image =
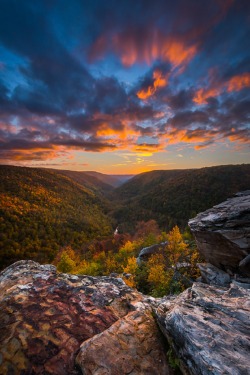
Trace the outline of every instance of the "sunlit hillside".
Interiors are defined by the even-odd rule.
[[[0,166],[0,268],[20,259],[32,259],[42,262],[50,262],[61,247],[69,244],[74,248],[78,248],[91,239],[111,233],[110,221],[104,213],[107,209],[106,202],[98,195],[67,177],[42,169]]]

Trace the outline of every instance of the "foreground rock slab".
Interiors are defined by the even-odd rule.
[[[234,197],[204,212],[199,214],[193,219],[189,220],[189,225],[195,237],[199,251],[204,257],[207,262],[231,274],[237,274],[250,277],[250,191],[246,191],[238,194]]]
[[[163,332],[172,344],[180,359],[183,371],[195,375],[250,375],[250,363],[249,359],[250,347],[250,290],[245,289],[232,284],[230,289],[216,286],[210,286],[201,283],[197,283],[173,300],[168,300],[160,305],[156,310],[156,315]]]
[[[31,261],[21,261],[12,265],[0,273],[0,374],[13,375],[50,374],[57,375],[100,374],[147,374],[146,368],[151,369],[158,365],[157,369],[159,375],[169,373],[163,346],[159,337],[159,331],[151,315],[151,306],[142,295],[126,286],[121,279],[105,277],[93,277],[58,274],[54,266],[48,265],[43,266]],[[110,362],[109,372],[103,372],[100,368],[96,371],[90,372],[89,362],[93,357],[93,351],[89,350],[86,359],[86,364],[82,364],[83,360],[79,361],[81,368],[76,365],[75,360],[82,343],[88,342],[93,336],[95,341],[103,344],[102,350],[110,352],[106,362]],[[117,372],[115,366],[112,370],[112,362],[123,361],[122,357],[126,353],[126,360],[122,371]],[[137,363],[134,357],[135,352],[139,355]],[[135,371],[131,373],[131,363]]]
[[[165,355],[161,341],[159,330],[156,326],[152,314],[145,311],[135,311],[129,313],[124,319],[120,319],[105,331],[84,342],[81,347],[80,352],[77,357],[77,362],[83,370],[84,375],[88,375],[99,374],[99,375],[110,374],[124,375],[127,374],[134,375],[139,374],[158,375],[160,374],[165,375],[172,374],[166,362]]]

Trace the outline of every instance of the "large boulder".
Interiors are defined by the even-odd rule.
[[[8,375],[33,374],[47,375],[108,374],[157,374],[162,375],[172,373],[166,361],[165,349],[162,343],[158,327],[152,316],[152,306],[157,302],[153,299],[145,297],[125,285],[121,279],[106,277],[100,277],[80,276],[57,273],[55,267],[51,265],[40,265],[32,261],[19,261],[0,273],[0,374]],[[78,363],[80,367],[76,366],[75,360],[81,346],[81,351],[78,357]],[[121,367],[117,373],[115,365]]]
[[[185,374],[189,373],[193,375],[248,375],[250,371],[249,355],[250,351],[250,290],[242,288],[234,284],[229,289],[216,286],[211,286],[200,283],[196,283],[190,288],[184,292],[175,299],[168,299],[155,310],[157,318],[162,330],[173,347],[175,352],[179,358],[180,366]]]
[[[140,251],[138,256],[137,259],[137,264],[140,265],[144,262],[149,260],[149,259],[152,255],[161,253],[163,252],[165,247],[168,243],[167,241],[159,244],[155,244],[144,248]]]
[[[193,219],[189,220],[189,225],[195,237],[199,251],[203,256],[207,262],[231,274],[237,274],[249,277],[250,275],[250,190],[239,194],[234,197],[204,212],[199,214]]]

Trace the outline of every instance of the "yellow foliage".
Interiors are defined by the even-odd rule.
[[[192,251],[190,258],[191,269],[190,271],[191,277],[195,279],[199,277],[200,275],[200,271],[197,265],[197,263],[199,263],[201,262],[200,255],[197,249],[196,249]]]
[[[133,276],[132,276],[128,278],[123,278],[123,280],[126,284],[127,285],[132,288],[135,288],[136,286],[136,284]]]
[[[161,285],[165,284],[166,279],[165,276],[164,264],[152,264],[149,269],[148,280],[148,281],[154,285],[161,284]]]
[[[169,233],[167,236],[168,243],[167,248],[167,253],[169,261],[170,261],[171,265],[176,266],[177,263],[182,261],[188,254],[188,247],[186,243],[184,242],[178,226],[175,226]]]
[[[133,253],[135,248],[135,246],[134,242],[128,241],[124,244],[124,246],[119,249],[119,252]]]
[[[108,275],[113,272],[118,272],[119,265],[118,264],[114,258],[112,254],[109,254],[106,259],[105,264],[105,273]]]
[[[138,268],[137,261],[136,263],[136,259],[133,255],[133,257],[128,258],[127,266],[123,269],[123,272],[132,275],[128,278],[124,277],[123,279],[126,284],[131,287],[134,288],[136,287],[135,276],[136,272]]]
[[[102,252],[96,253],[93,255],[93,259],[96,261],[103,262],[104,264],[106,257],[105,251],[100,251]]]
[[[57,266],[58,271],[65,273],[69,273],[73,271],[76,265],[75,261],[72,259],[71,258],[67,251],[63,251],[61,258]]]
[[[87,262],[89,261],[83,260],[75,270],[75,272],[74,273],[82,275],[90,275],[95,276],[99,275],[100,271],[100,267],[99,264],[93,261]]]
[[[137,261],[136,263],[136,259],[133,255],[133,257],[128,258],[128,262],[126,267],[125,267],[123,271],[126,273],[130,273],[134,275],[135,275],[136,271],[138,268]]]

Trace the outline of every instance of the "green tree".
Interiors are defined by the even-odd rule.
[[[57,267],[58,271],[65,273],[69,273],[73,271],[76,265],[74,261],[70,257],[67,253],[68,252],[63,252],[61,259]]]

